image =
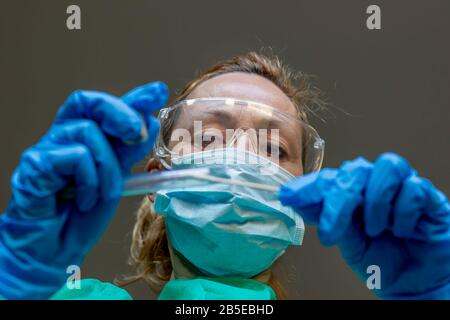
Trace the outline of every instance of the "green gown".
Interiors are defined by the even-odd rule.
[[[258,281],[250,279],[232,278],[194,278],[192,279],[176,279],[170,281],[165,285],[157,300],[258,300],[275,300],[276,296],[271,287]],[[52,296],[50,300],[133,300],[127,291],[112,284],[95,279],[82,279],[80,289],[69,289],[65,286]]]

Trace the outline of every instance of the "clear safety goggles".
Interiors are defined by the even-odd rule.
[[[315,129],[295,116],[284,113],[275,108],[260,103],[229,98],[199,98],[179,101],[174,105],[161,109],[158,116],[161,126],[161,131],[154,150],[154,157],[160,160],[164,167],[170,170],[172,160],[192,153],[227,148],[241,148],[267,158],[281,166],[286,162],[295,163],[302,167],[303,174],[320,169],[322,163],[324,151],[324,141],[319,136]]]

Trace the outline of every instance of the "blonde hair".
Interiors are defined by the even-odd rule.
[[[314,112],[314,108],[322,108],[325,104],[321,97],[321,93],[314,85],[309,76],[303,73],[294,73],[288,68],[283,65],[277,57],[264,55],[254,52],[250,52],[219,63],[199,74],[195,79],[188,83],[176,98],[174,102],[186,99],[197,86],[207,80],[222,74],[234,72],[241,72],[259,75],[273,82],[288,96],[295,106],[299,118],[308,123],[308,113]],[[159,293],[167,281],[169,281],[173,270],[168,243],[164,218],[152,210],[152,198],[147,196],[143,200],[137,214],[136,224],[133,229],[129,263],[135,270],[135,275],[126,277],[124,281],[118,281],[121,286],[143,279],[155,293]],[[279,300],[286,297],[285,292],[272,271],[268,283],[274,290]],[[158,170],[163,170],[162,166],[151,157],[148,163],[158,167]]]

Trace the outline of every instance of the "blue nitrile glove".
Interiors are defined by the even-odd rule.
[[[91,91],[75,91],[59,110],[54,124],[39,142],[24,152],[11,180],[12,196],[6,213],[0,216],[0,295],[10,299],[46,299],[61,288],[68,276],[66,270],[69,265],[80,265],[86,255],[103,233],[114,214],[120,198],[123,186],[123,177],[128,174],[133,164],[143,159],[151,151],[159,131],[159,121],[150,114],[167,103],[168,90],[165,84],[157,82],[138,87],[120,98],[103,93]],[[65,198],[61,192],[68,184],[75,188],[75,198]]]
[[[396,154],[388,153],[381,155],[373,165],[361,157],[345,163],[338,169],[326,169],[297,178],[282,187],[278,196],[283,204],[292,206],[307,222],[318,226],[318,233],[321,243],[328,246],[337,244],[344,258],[351,268],[365,281],[369,276],[367,268],[372,265],[379,265],[381,278],[381,289],[374,289],[381,298],[450,299],[450,205],[445,195],[433,186],[431,182],[418,176],[405,160]]]

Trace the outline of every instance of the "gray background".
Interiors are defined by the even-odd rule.
[[[448,195],[450,189],[448,165],[449,161],[450,43],[448,39],[450,27],[450,4],[449,0],[417,1],[317,1],[264,1],[260,0],[194,1],[43,1],[2,0],[0,9],[0,145],[2,149],[0,176],[0,207],[5,208],[10,195],[9,179],[22,151],[36,141],[48,128],[59,106],[70,92],[78,88],[103,90],[118,95],[140,84],[155,80],[162,80],[168,83],[173,93],[192,77],[196,71],[217,61],[246,51],[268,46],[293,68],[317,75],[331,102],[351,115],[332,109],[332,114],[326,115],[326,122],[313,121],[326,143],[325,166],[335,167],[345,160],[361,155],[373,161],[383,151],[395,151],[406,157],[421,175],[428,177]],[[283,276],[292,298],[373,298],[372,294],[345,265],[335,248],[324,248],[319,244],[314,228],[308,228],[303,246],[290,251],[283,259]],[[140,198],[129,198],[122,201],[118,212],[109,229],[87,259],[82,271],[83,277],[95,277],[108,281],[129,271],[126,262],[135,210],[139,204]],[[82,10],[82,31],[68,31],[65,25],[66,7],[70,4],[79,4]],[[365,25],[368,4],[379,4],[382,10],[382,31],[368,31]],[[129,288],[135,298],[149,299],[153,295],[142,283]]]

